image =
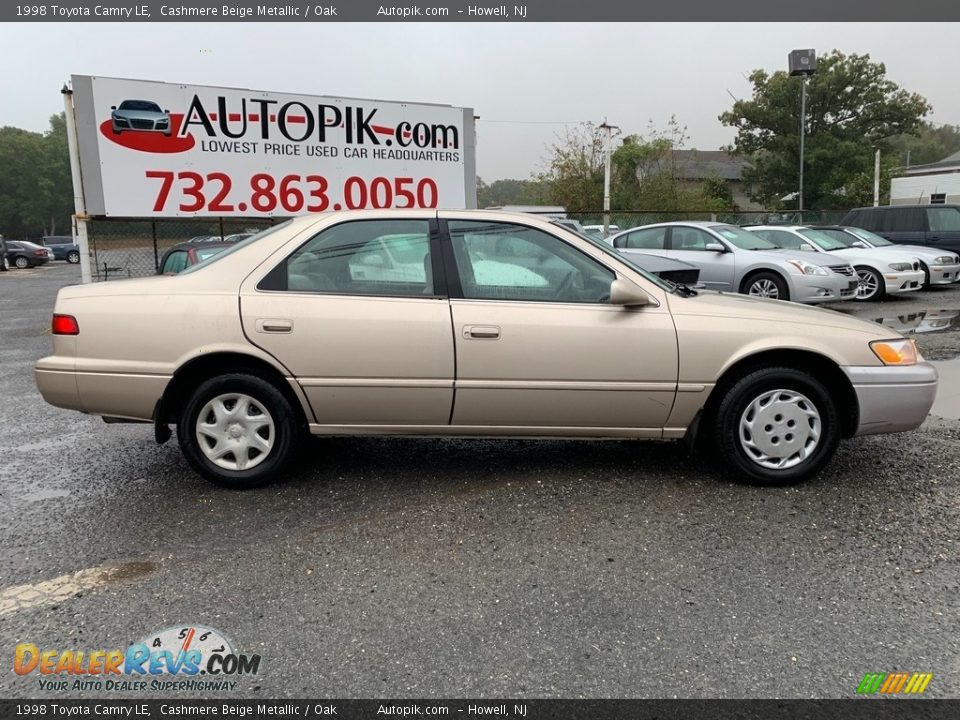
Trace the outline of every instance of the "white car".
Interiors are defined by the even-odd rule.
[[[896,244],[872,232],[860,228],[844,226],[816,227],[816,229],[850,246],[866,247],[884,251],[914,255],[920,260],[925,276],[925,286],[951,284],[960,281],[960,257],[955,253],[941,248],[913,245]]]
[[[921,290],[924,282],[924,275],[919,259],[911,253],[900,253],[881,251],[871,248],[850,247],[818,230],[804,226],[779,226],[754,226],[747,229],[781,248],[829,254],[847,261],[855,268],[859,281],[855,299],[861,301],[876,301],[888,294],[898,294]]]
[[[622,230],[618,225],[612,224],[608,225],[608,231],[606,235],[604,235],[604,226],[600,224],[583,225],[583,231],[588,234],[593,235],[595,234],[598,238],[605,241],[609,241],[608,239]]]

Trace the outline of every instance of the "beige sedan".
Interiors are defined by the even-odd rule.
[[[696,440],[739,478],[765,484],[793,483],[823,468],[845,436],[911,430],[922,423],[936,395],[937,372],[919,356],[913,342],[884,327],[829,311],[738,295],[695,291],[657,279],[607,247],[532,216],[476,211],[370,211],[302,217],[277,226],[177,275],[66,287],[58,294],[52,326],[54,353],[36,363],[37,386],[48,403],[114,420],[153,423],[158,441],[169,439],[173,423],[183,452],[194,468],[215,483],[234,488],[254,487],[278,477],[306,434],[667,439]]]

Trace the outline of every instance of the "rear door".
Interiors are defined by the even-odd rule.
[[[296,377],[311,405],[318,424],[336,426],[389,426],[401,432],[405,426],[446,426],[449,422],[453,398],[454,354],[449,305],[439,254],[436,217],[422,212],[395,219],[349,220],[325,227],[276,263],[268,274],[253,274],[241,287],[241,311],[245,333],[251,341],[277,358]]]
[[[642,260],[644,255],[656,255],[667,256],[668,241],[670,226],[657,226],[634,230],[619,236],[616,241],[616,248],[626,256],[631,258],[638,262]]]
[[[924,210],[929,228],[925,236],[924,244],[940,249],[949,250],[956,253],[960,253],[960,208],[946,206],[948,207],[929,207]]]
[[[702,228],[683,226],[673,226],[669,242],[668,256],[694,265],[700,268],[699,282],[704,284],[707,289],[714,290],[737,291],[734,283],[736,271],[736,254],[728,249],[726,245],[713,235]],[[707,249],[707,245],[720,246],[726,250],[722,252],[713,249]]]
[[[925,244],[927,235],[928,219],[922,208],[905,206],[901,207],[897,206],[873,213],[877,216],[876,226],[880,228],[872,231],[893,242],[900,244]]]

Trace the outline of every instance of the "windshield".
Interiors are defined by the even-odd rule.
[[[710,229],[719,234],[726,240],[739,249],[748,250],[771,250],[778,249],[775,244],[756,234],[731,225],[716,225]]]
[[[196,264],[189,267],[180,273],[181,275],[191,273],[207,267],[242,248],[280,229],[284,228],[290,224],[293,220],[286,220],[286,221],[270,227],[239,242],[224,250],[202,260]]]
[[[121,103],[119,109],[123,110],[142,111],[161,112],[160,107],[156,104],[150,101],[128,100]]]
[[[559,223],[553,223],[557,226],[589,242],[594,246],[601,250],[607,255],[626,265],[649,281],[661,288],[672,292],[677,286],[677,284],[659,277],[642,268],[626,256],[616,251],[608,244],[601,240],[592,237],[588,235],[571,229]]]
[[[804,237],[811,241],[820,248],[827,251],[831,251],[844,249],[848,249],[850,245],[833,238],[818,230],[812,229],[802,229],[797,231]]]
[[[867,242],[871,245],[876,247],[889,246],[895,245],[892,242],[872,232],[859,228],[848,228],[847,232],[851,233]]]

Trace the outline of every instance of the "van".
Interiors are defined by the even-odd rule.
[[[960,253],[960,205],[932,204],[934,205],[902,205],[856,208],[847,213],[839,225],[856,227],[871,231],[897,244],[921,245]]]

